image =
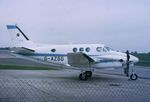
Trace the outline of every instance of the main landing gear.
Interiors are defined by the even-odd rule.
[[[83,72],[79,75],[79,79],[82,80],[86,80],[90,77],[92,77],[92,71],[86,71],[84,72]]]

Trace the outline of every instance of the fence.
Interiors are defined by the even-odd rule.
[[[122,84],[120,83],[116,83],[112,81],[110,82],[103,82],[97,83],[99,82],[81,81],[74,81],[50,80],[40,80],[32,79],[34,80],[24,79],[0,79],[0,102],[127,102],[132,101],[141,102],[145,101],[146,102],[149,98],[150,91],[145,91],[148,90],[143,87],[141,87],[136,84],[129,84],[130,82]],[[132,88],[132,89],[129,88],[133,87]]]

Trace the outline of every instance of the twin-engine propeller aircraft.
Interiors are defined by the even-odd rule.
[[[17,25],[7,25],[7,28],[11,36],[12,44],[11,48],[10,48],[13,53],[20,56],[23,56],[23,58],[37,59],[41,61],[42,62],[46,62],[57,65],[60,64],[60,65],[64,65],[67,67],[69,66],[70,69],[76,69],[81,70],[81,73],[79,75],[79,79],[82,80],[86,80],[90,77],[92,76],[92,71],[93,73],[94,69],[99,69],[99,70],[103,69],[114,68],[124,68],[124,72],[128,77],[129,73],[129,67],[131,67],[132,69],[132,75],[131,73],[130,78],[131,80],[135,80],[137,79],[137,75],[135,74],[133,69],[133,65],[139,61],[139,59],[138,58],[134,56],[129,54],[129,52],[125,53],[115,51],[106,46],[102,44],[82,44],[62,45],[41,45],[31,42],[29,39],[22,31]]]

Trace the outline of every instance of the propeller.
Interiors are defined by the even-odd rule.
[[[126,52],[127,61],[126,62],[126,68],[125,66],[124,71],[127,77],[129,76],[129,72],[130,62],[130,57],[128,49]]]

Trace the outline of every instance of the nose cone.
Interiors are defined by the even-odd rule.
[[[131,61],[134,63],[135,63],[139,62],[139,58],[136,57],[132,55],[129,56],[131,57],[130,60]]]

